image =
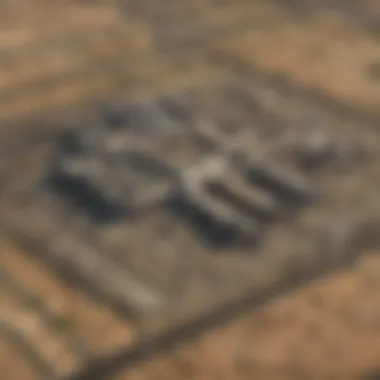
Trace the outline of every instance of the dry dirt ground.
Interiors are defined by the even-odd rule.
[[[122,90],[134,96],[142,92],[159,92],[166,88],[181,88],[195,82],[206,82],[231,70],[246,72],[259,71],[269,75],[280,75],[297,85],[308,86],[330,97],[357,105],[367,110],[378,111],[380,51],[379,47],[378,8],[377,2],[363,1],[338,2],[331,0],[313,2],[305,0],[252,2],[227,0],[217,2],[209,0],[186,1],[179,4],[173,0],[159,1],[156,7],[147,6],[144,1],[119,0],[109,1],[72,1],[22,0],[2,2],[0,44],[0,83],[1,117],[11,119],[29,117],[48,110],[81,104]],[[113,3],[122,3],[123,7],[116,7]]]
[[[216,329],[172,352],[161,356],[126,373],[118,378],[138,380],[149,379],[205,379],[256,379],[260,380],[347,379],[378,379],[380,375],[380,258],[374,253],[359,261],[354,269],[341,272],[316,281],[300,290],[268,303],[256,312],[246,315],[224,327]]]
[[[149,1],[109,1],[7,0],[0,4],[0,117],[5,128],[16,120],[31,118],[50,111],[84,104],[122,91],[133,97],[145,92],[154,93],[167,88],[182,88],[195,82],[207,83],[231,71],[281,77],[295,85],[307,87],[333,101],[348,103],[357,109],[379,117],[380,89],[380,9],[376,0],[338,2],[333,0],[307,1],[243,1],[235,0],[159,1],[154,8]],[[120,375],[118,379],[256,379],[260,380],[353,379],[380,379],[380,260],[374,253],[362,260],[353,268],[317,281],[293,293],[274,300],[260,309],[203,335],[177,349],[139,365]],[[28,289],[27,294],[70,327],[81,344],[91,348],[91,355],[104,354],[137,340],[133,327],[103,306],[57,279],[43,265],[27,259],[25,255],[4,242],[0,256],[0,265],[21,289]],[[43,356],[63,373],[71,370],[83,362],[83,358],[66,356],[63,338],[54,336],[29,313],[8,288],[0,288],[0,319],[28,334]],[[14,338],[0,329],[0,373],[8,380],[39,379]]]

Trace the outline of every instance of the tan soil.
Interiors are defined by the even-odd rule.
[[[16,380],[20,379],[31,380],[38,380],[38,375],[30,366],[26,359],[20,356],[17,348],[13,346],[12,342],[6,339],[0,338],[0,369],[1,373],[9,379]]]
[[[156,10],[142,4],[129,5],[123,13],[113,5],[118,1],[38,1],[24,0],[19,2],[6,2],[2,14],[3,23],[0,29],[0,84],[1,118],[10,119],[36,115],[42,112],[87,103],[119,91],[136,95],[141,91],[161,91],[165,88],[178,88],[197,82],[202,82],[222,74],[225,69],[249,72],[253,69],[284,75],[296,83],[310,86],[331,96],[377,112],[376,101],[380,94],[378,81],[369,74],[369,67],[380,61],[379,39],[343,13],[318,11],[313,17],[290,16],[277,2],[260,0],[255,2],[225,0],[219,4],[204,0],[185,2],[179,7],[175,1],[167,0]],[[368,12],[377,12],[377,5],[366,1]],[[163,23],[161,19],[164,12],[169,14],[167,22]]]
[[[303,289],[271,302],[256,312],[245,316],[224,327],[216,329],[174,351],[155,359],[121,375],[118,379],[146,380],[155,379],[202,379],[206,380],[249,379],[265,380],[312,379],[363,379],[380,368],[380,257],[373,255],[361,260],[354,269],[345,271],[314,282]]]
[[[41,357],[60,372],[64,373],[73,371],[91,357],[79,357],[68,348],[65,339],[65,331],[70,331],[82,346],[86,347],[91,355],[102,355],[133,343],[135,336],[134,328],[106,306],[91,299],[82,292],[65,284],[60,280],[45,266],[30,258],[24,253],[8,245],[2,244],[0,248],[0,268],[6,272],[17,286],[22,289],[25,295],[43,303],[45,308],[61,326],[59,330],[37,323],[40,317],[30,308],[24,307],[23,298],[15,297],[11,287],[6,284],[0,290],[0,322],[4,322],[23,335],[32,346],[36,348]],[[1,348],[2,339],[0,339],[0,368],[6,360],[10,373],[8,379],[25,379],[17,377],[19,369],[17,365],[13,368],[9,363],[12,354]],[[15,351],[17,355],[15,360],[21,360],[19,351]],[[37,327],[27,329],[32,322]]]
[[[357,27],[340,16],[326,13],[326,15],[316,16],[306,22],[297,22],[286,20],[267,30],[250,30],[238,36],[212,43],[210,48],[211,54],[217,62],[228,65],[233,69],[240,69],[247,73],[253,68],[262,70],[268,73],[286,75],[294,83],[310,87],[336,99],[377,111],[380,97],[380,86],[378,81],[371,78],[368,71],[369,65],[380,62],[380,40]]]

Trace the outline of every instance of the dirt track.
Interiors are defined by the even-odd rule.
[[[182,8],[167,0],[165,12],[148,8],[144,2],[128,2],[125,15],[117,11],[112,2],[73,4],[29,0],[19,7],[9,2],[9,19],[1,20],[0,45],[0,82],[1,118],[11,124],[16,120],[30,118],[62,108],[81,105],[122,92],[129,97],[137,97],[142,93],[158,94],[167,89],[181,89],[197,83],[211,83],[231,72],[271,77],[307,89],[331,104],[350,104],[355,112],[371,114],[371,118],[379,118],[380,88],[378,70],[380,59],[379,36],[373,26],[379,11],[376,2],[362,2],[363,14],[347,9],[327,10],[335,6],[333,1],[324,1],[312,12],[295,12],[294,8],[267,1],[259,1],[249,6],[246,2],[226,1],[217,7],[212,1],[184,2]],[[313,379],[364,379],[379,370],[380,334],[380,305],[378,277],[379,269],[378,259],[370,258],[347,272],[334,275],[278,300],[260,310],[208,333],[182,348],[161,356],[120,375],[119,379],[233,379],[256,378],[262,380]],[[69,351],[63,338],[49,333],[46,326],[27,325],[31,317],[6,289],[1,291],[2,312],[0,316],[22,330],[29,329],[32,339],[39,339],[48,361],[62,373],[69,372],[93,356],[109,353],[136,340],[134,328],[104,306],[62,283],[42,265],[28,260],[4,240],[0,264],[16,283],[53,315],[56,322],[63,323],[87,349],[62,362],[62,355]],[[9,336],[0,337],[0,373],[8,373],[7,379],[34,379],[30,364],[20,357],[20,346]]]

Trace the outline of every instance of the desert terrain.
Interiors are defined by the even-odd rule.
[[[55,116],[110,97],[138,98],[142,94],[152,95],[184,89],[197,83],[212,83],[231,73],[263,77],[302,89],[331,108],[338,108],[357,117],[378,121],[380,117],[380,7],[375,0],[342,2],[331,0],[256,1],[162,0],[151,6],[150,2],[127,0],[93,1],[21,0],[2,2],[0,12],[0,117],[3,135],[22,133],[30,123],[47,114]],[[171,379],[240,379],[277,380],[326,379],[374,380],[380,378],[380,260],[375,252],[367,252],[352,267],[338,270],[268,302],[170,349],[139,362],[125,363],[111,378],[140,380]],[[133,322],[125,319],[107,306],[57,277],[45,264],[19,249],[5,233],[1,233],[0,260],[0,373],[9,380],[49,379],[80,374],[83,367],[133,346],[141,337]]]

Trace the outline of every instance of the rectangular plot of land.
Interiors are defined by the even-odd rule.
[[[142,99],[138,105],[121,103],[105,118],[101,107],[83,128],[71,130],[71,142],[52,156],[48,152],[41,164],[46,168],[46,178],[34,179],[34,185],[19,197],[12,193],[3,205],[4,214],[10,215],[3,224],[16,242],[45,261],[63,277],[127,316],[132,316],[143,331],[154,331],[186,321],[251,292],[262,291],[285,278],[304,275],[324,266],[337,265],[351,259],[361,248],[351,251],[346,240],[352,237],[351,229],[361,231],[361,219],[355,215],[378,209],[377,184],[368,181],[376,170],[376,133],[373,127],[323,108],[318,102],[303,97],[297,92],[260,79],[232,77],[213,87],[199,87],[192,90],[194,118],[190,122],[182,120],[188,105],[169,97]],[[169,144],[166,151],[156,147],[169,139],[204,148],[204,157],[197,162],[188,162]],[[168,169],[167,188],[159,190],[161,174],[146,187],[133,187],[135,179],[127,174],[133,169],[136,176],[152,174],[163,165]],[[136,116],[137,109],[153,112],[157,103],[168,116],[152,124]],[[64,165],[56,175],[63,177],[51,187],[49,177],[63,158],[80,167],[75,173]],[[107,142],[113,133],[126,133],[131,139],[115,151]],[[134,215],[110,212],[124,209],[128,199],[135,203]],[[94,179],[101,167],[105,174],[115,169],[117,164],[119,175]],[[325,244],[333,257],[321,257],[315,246]],[[342,218],[342,236],[335,237],[335,229]],[[133,146],[136,141],[143,138],[157,142]],[[351,210],[360,201],[362,210]],[[86,161],[89,169],[79,169]],[[312,126],[319,118],[323,123]]]

